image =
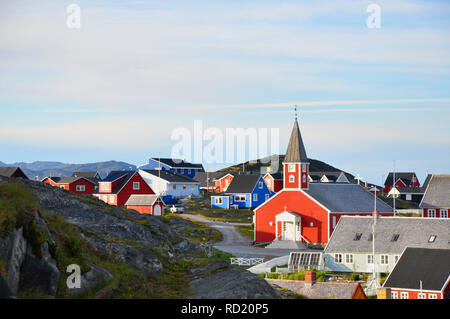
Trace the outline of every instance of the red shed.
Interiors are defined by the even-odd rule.
[[[126,204],[127,209],[132,209],[137,211],[143,214],[148,214],[156,216],[163,216],[163,209],[164,203],[162,199],[161,199],[159,195],[138,195],[131,195]]]

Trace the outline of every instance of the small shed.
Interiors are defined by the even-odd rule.
[[[137,211],[142,214],[147,214],[157,216],[163,216],[163,207],[165,204],[159,195],[148,195],[134,194],[136,195],[131,195],[125,205],[128,209],[132,209]]]

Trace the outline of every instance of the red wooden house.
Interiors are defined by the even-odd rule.
[[[135,195],[131,195],[126,204],[127,209],[132,209],[137,211],[142,214],[147,214],[157,216],[163,216],[163,211],[164,203],[162,199],[161,199],[159,195],[146,195],[139,194]]]
[[[420,184],[416,175],[414,172],[390,172],[387,177],[384,184],[385,188],[385,193],[388,194],[391,189],[395,178],[395,186],[398,187],[420,187]]]
[[[322,244],[327,243],[340,217],[344,215],[371,215],[374,210],[374,196],[360,185],[343,183],[309,183],[309,163],[300,132],[297,120],[295,120],[283,165],[283,189],[254,210],[255,214],[254,219],[255,225],[254,240],[258,242],[279,241],[292,242],[296,244],[302,242],[318,243]],[[392,216],[393,212],[391,207],[381,200],[376,198],[377,209],[381,215]]]
[[[215,192],[220,193],[227,191],[228,188],[232,181],[234,177],[232,174],[228,173],[225,173],[221,176],[217,176],[215,180],[215,184],[216,188]]]
[[[89,195],[93,194],[95,190],[96,184],[95,182],[87,178],[81,177],[46,177],[41,181],[48,184],[53,186],[58,187],[77,194],[89,194]]]
[[[264,176],[264,180],[266,184],[270,191],[275,192],[275,193],[279,191],[283,188],[283,174],[280,172],[276,173],[266,173]]]
[[[134,194],[151,195],[155,194],[151,188],[139,174],[137,171],[112,171],[106,178],[100,181],[98,191],[92,194],[110,205],[121,206],[125,206],[130,196]]]

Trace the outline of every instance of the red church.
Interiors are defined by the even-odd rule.
[[[297,120],[296,118],[283,164],[283,189],[275,195],[255,209],[254,220],[255,224],[254,241],[259,242],[280,241],[293,242],[297,244],[302,242],[323,244],[327,243],[341,216],[346,215],[358,215],[363,216],[372,215],[376,201],[376,209],[381,216],[393,216],[393,209],[383,201],[377,198],[358,184],[340,183],[310,183],[308,178],[309,170],[309,163]]]

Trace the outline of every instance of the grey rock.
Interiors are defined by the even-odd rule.
[[[276,291],[262,278],[243,269],[237,268],[230,268],[232,269],[213,274],[204,278],[198,279],[191,281],[191,289],[196,292],[192,299],[276,299],[278,296]]]
[[[48,249],[48,243],[46,242],[41,245],[43,257],[41,258],[36,257],[33,253],[30,246],[27,249],[26,256],[21,268],[20,277],[20,283],[19,290],[30,290],[37,291],[45,295],[51,296],[55,297],[58,287],[58,282],[60,273],[56,265],[56,261],[51,256]]]
[[[0,242],[0,258],[5,262],[6,272],[6,281],[11,290],[13,294],[16,294],[19,288],[20,276],[20,271],[22,264],[25,259],[27,249],[27,245],[25,240],[23,236],[23,227],[14,231],[8,235],[5,239]]]
[[[104,282],[112,279],[113,277],[109,272],[102,268],[90,263],[88,264],[91,268],[91,270],[81,275],[81,281],[80,288],[69,288],[68,291],[69,296],[73,297],[79,295],[88,291],[96,287]]]
[[[125,263],[136,268],[144,273],[148,275],[155,275],[163,270],[163,266],[161,262],[153,252],[148,247],[135,247],[120,243],[111,243],[96,236],[92,236],[86,238],[97,250],[113,255],[116,261]]]

